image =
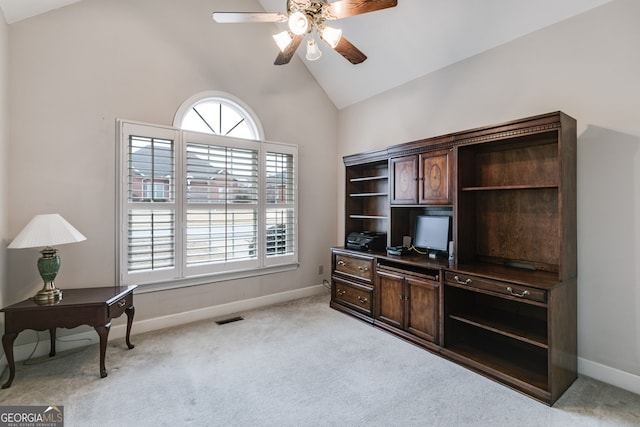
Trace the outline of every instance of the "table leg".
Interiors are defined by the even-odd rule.
[[[127,316],[126,342],[126,343],[129,349],[133,349],[135,346],[131,343],[130,339],[130,335],[133,319],[135,312],[135,308],[133,305],[124,310]]]
[[[55,342],[56,340],[56,328],[52,328],[49,330],[50,334],[50,351],[49,356],[51,357],[55,356],[56,352]]]
[[[106,325],[102,326],[96,326],[95,329],[99,336],[100,340],[100,374],[101,378],[107,377],[107,371],[105,367],[105,359],[108,336],[110,329],[111,323],[107,323]]]
[[[10,387],[14,379],[15,375],[15,365],[13,349],[13,344],[18,334],[19,333],[5,333],[2,338],[2,342],[9,369],[10,374],[8,379],[2,386],[2,390]]]

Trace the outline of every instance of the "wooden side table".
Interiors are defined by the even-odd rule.
[[[100,374],[102,378],[106,377],[105,358],[108,336],[111,324],[111,319],[119,317],[122,313],[126,313],[127,318],[126,342],[129,349],[135,348],[130,341],[130,333],[135,311],[133,303],[133,291],[137,286],[107,287],[63,290],[63,300],[53,305],[38,305],[31,298],[1,309],[5,314],[5,332],[2,338],[2,343],[10,371],[9,379],[2,385],[3,389],[10,387],[15,377],[15,364],[13,350],[13,344],[18,334],[27,329],[38,330],[50,330],[50,357],[55,355],[55,346],[56,328],[74,328],[81,325],[88,325],[94,327],[99,336],[100,342]]]

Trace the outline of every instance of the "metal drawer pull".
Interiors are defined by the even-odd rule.
[[[367,272],[369,271],[368,267],[364,267],[360,266],[358,268],[360,272]]]
[[[337,263],[337,265],[341,266],[345,266],[347,264],[344,261],[340,260]]]
[[[122,300],[117,303],[120,308],[124,307],[125,306],[127,302],[126,303],[126,299],[124,299]]]
[[[517,297],[522,298],[527,296],[531,294],[530,293],[528,290],[524,290],[521,294],[514,293],[512,287],[507,287],[507,289],[506,289],[509,293],[510,294]]]
[[[368,302],[368,299],[360,296],[358,296],[358,301],[363,304]]]
[[[467,285],[468,285],[472,283],[472,279],[468,278],[464,281],[461,281],[457,275],[453,277],[458,284]]]
[[[336,289],[336,294],[340,296],[342,296],[346,294],[346,291],[340,289]]]

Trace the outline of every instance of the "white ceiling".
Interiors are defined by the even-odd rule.
[[[6,21],[10,24],[36,15],[80,1],[81,0],[0,0],[0,7],[4,14]]]
[[[310,62],[304,59],[304,48],[298,49],[298,55],[337,107],[342,108],[527,34],[611,1],[610,0],[399,0],[397,7],[335,21],[330,25],[342,28],[344,36],[369,57],[363,64],[352,65],[321,42],[322,57],[318,61]],[[0,6],[8,23],[13,23],[81,0],[0,0]],[[258,0],[265,11],[284,12],[286,8],[286,0]],[[215,24],[212,20],[212,25],[277,25],[273,24]]]

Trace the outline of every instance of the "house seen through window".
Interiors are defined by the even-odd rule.
[[[189,100],[177,112],[173,128],[119,121],[120,167],[125,178],[120,183],[120,278],[122,283],[148,283],[173,281],[218,274],[266,269],[297,263],[297,147],[290,145],[262,141],[262,130],[254,114],[234,97],[205,96]]]

